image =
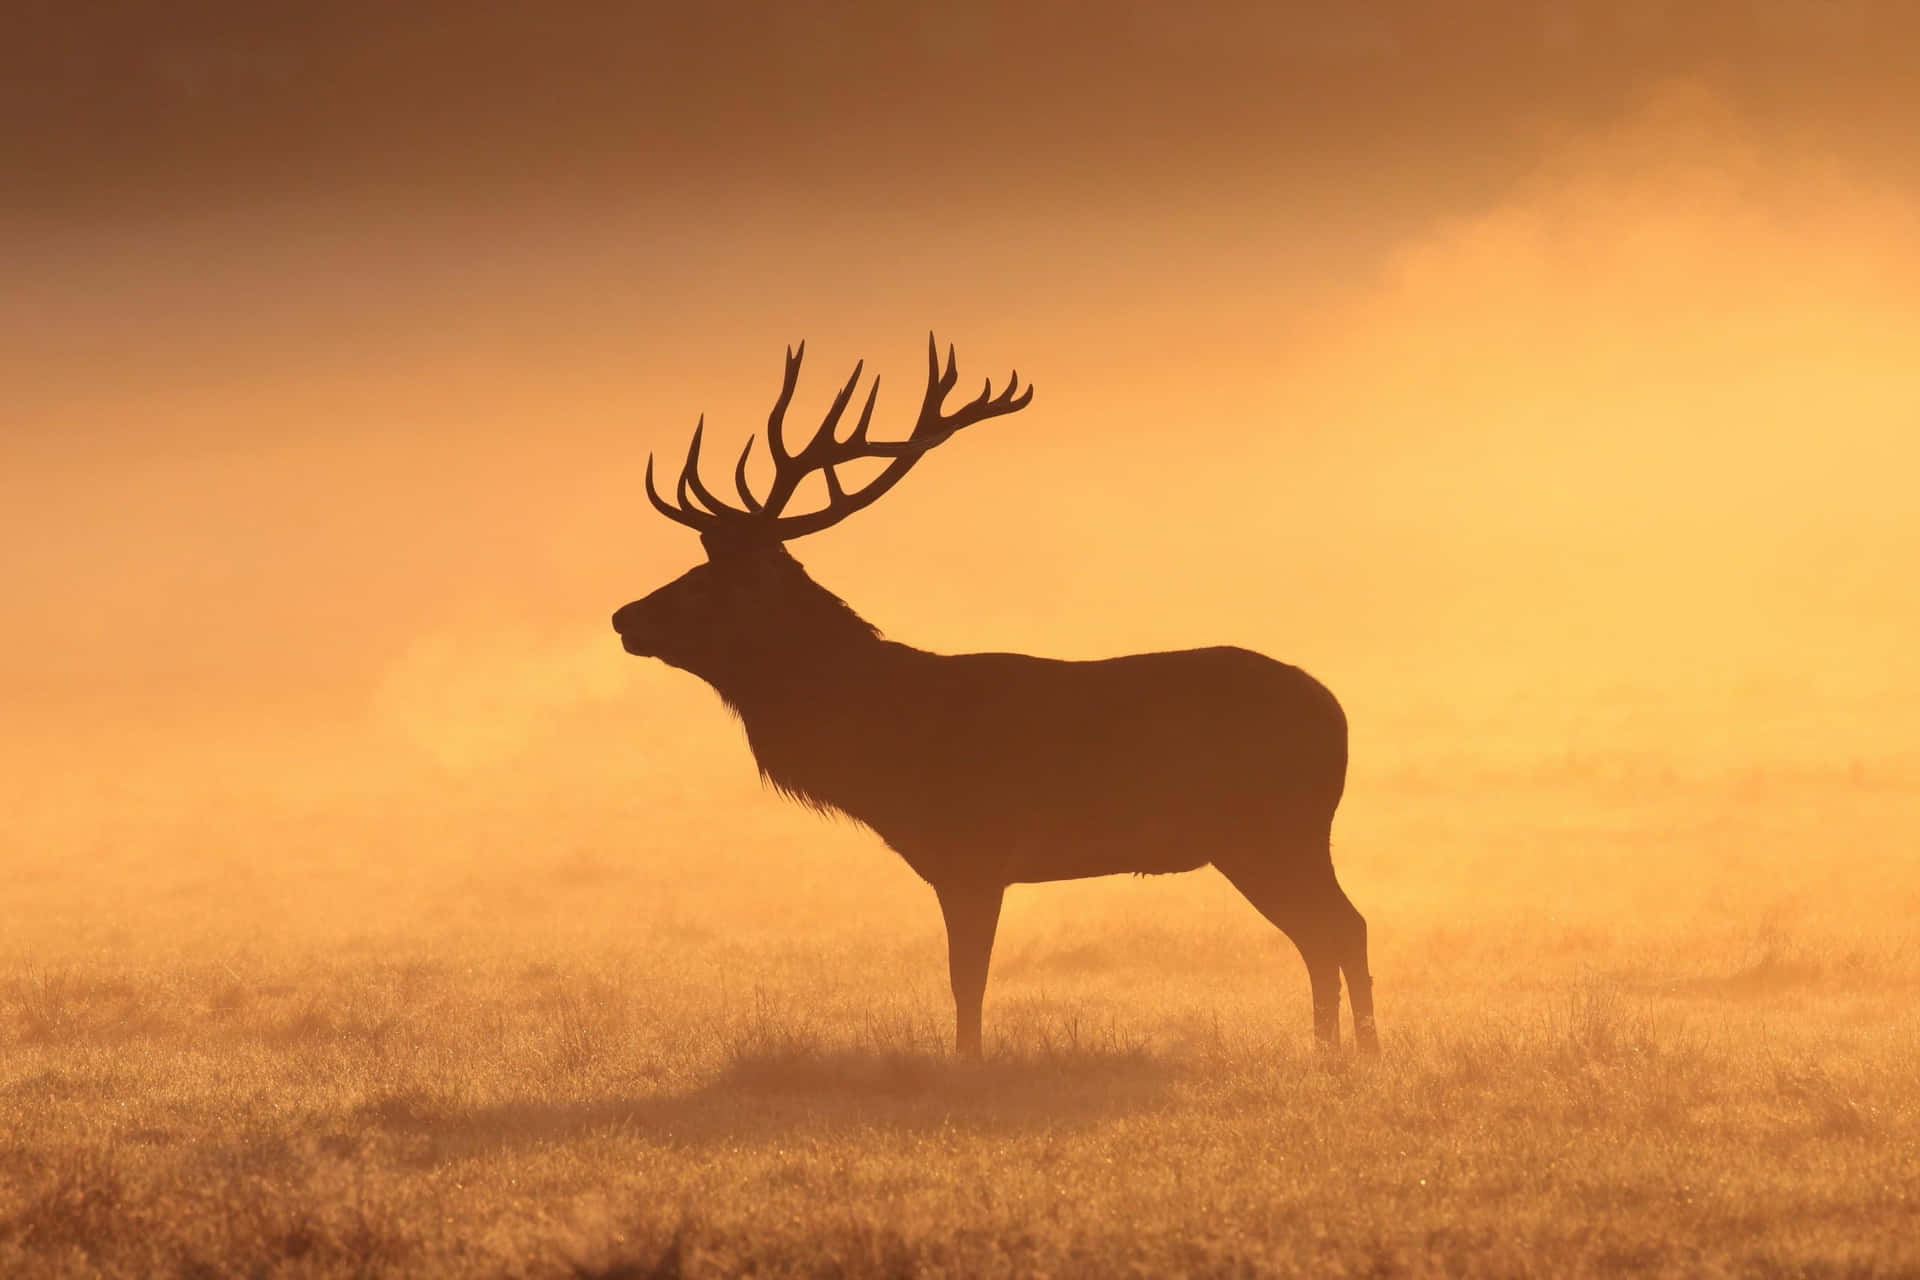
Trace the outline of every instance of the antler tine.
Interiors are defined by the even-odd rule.
[[[775,475],[767,496],[761,501],[755,514],[764,513],[765,518],[776,521],[804,478],[813,471],[826,469],[859,453],[836,440],[836,427],[865,368],[861,360],[833,400],[821,424],[798,451],[788,450],[783,442],[781,450],[775,457]]]
[[[1020,392],[1018,370],[1011,370],[1008,384],[998,397],[994,396],[990,378],[986,379],[979,395],[950,414],[941,412],[945,397],[958,379],[950,343],[947,370],[930,383],[919,420],[909,438],[910,442],[930,448],[946,439],[954,432],[984,418],[1013,412],[1025,407],[1031,400],[1034,388],[1030,385]]]
[[[675,501],[683,509],[692,514],[711,515],[711,511],[702,509],[689,500],[690,481],[688,472],[684,465],[682,471],[676,482]]]
[[[700,515],[669,503],[658,492],[654,478],[653,455],[649,454],[644,475],[644,482],[647,495],[653,507],[663,515],[676,522],[704,533],[710,525]]]
[[[821,473],[829,495],[828,510],[845,502],[847,497],[846,492],[840,483],[832,463],[828,463],[823,467]]]
[[[957,379],[954,345],[949,343],[945,372],[941,370],[934,332],[929,330],[929,368],[927,398],[928,402],[937,405],[953,387]]]
[[[791,461],[792,455],[785,447],[783,418],[797,384],[797,376],[804,357],[805,341],[801,340],[797,350],[791,346],[787,349],[782,388],[768,418],[768,449],[777,462]]]
[[[800,455],[804,458],[818,447],[823,452],[830,449],[837,443],[836,436],[838,423],[863,372],[864,364],[863,360],[856,362],[853,372],[832,403],[820,427]]]
[[[737,491],[747,511],[756,512],[761,510],[762,504],[753,496],[747,477],[747,466],[755,438],[750,434],[737,462],[734,471],[734,478]]]
[[[847,442],[849,446],[868,446],[867,433],[877,396],[881,378],[877,374],[870,386],[869,394],[853,430],[850,434]]]
[[[910,442],[930,441],[928,447],[939,441],[930,439],[937,435],[939,440],[944,440],[952,428],[937,425],[944,416],[939,412],[941,406],[957,381],[956,355],[953,344],[949,344],[945,370],[941,369],[934,332],[929,330],[929,376],[920,416],[908,438]]]
[[[704,414],[696,425],[677,487],[677,498],[683,506],[688,506],[687,497],[689,490],[708,515],[723,518],[730,514],[744,514],[718,498],[705,486],[699,473],[699,457],[704,425]]]
[[[990,397],[991,387],[990,379],[985,383],[981,395],[964,409],[962,413],[971,413],[977,405],[981,410],[990,410],[994,412],[1008,412],[1023,407],[1031,400],[1033,389],[1030,384],[1023,392],[1019,390],[1019,380],[1017,369],[1011,370],[1008,384],[998,397]]]

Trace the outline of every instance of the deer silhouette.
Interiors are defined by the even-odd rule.
[[[825,811],[840,811],[873,829],[935,892],[944,918],[960,1055],[980,1055],[984,989],[1006,886],[1107,875],[1185,872],[1211,863],[1298,947],[1309,975],[1315,1036],[1327,1048],[1338,1044],[1340,975],[1345,975],[1358,1047],[1377,1053],[1365,922],[1337,882],[1330,853],[1330,825],[1343,791],[1348,752],[1346,715],[1332,693],[1302,670],[1240,648],[1219,647],[1075,662],[1008,653],[936,654],[891,641],[805,572],[784,543],[831,526],[882,497],[929,451],[976,422],[1016,412],[1032,401],[1016,372],[998,396],[989,381],[978,397],[948,413],[943,406],[957,379],[951,345],[943,368],[930,333],[927,388],[913,430],[901,441],[869,438],[879,378],[844,441],[838,427],[863,372],[859,362],[807,443],[790,449],[783,423],[806,348],[788,349],[783,383],[766,425],[774,478],[762,497],[749,482],[750,436],[732,473],[739,506],[712,492],[700,473],[701,417],[670,502],[657,490],[650,456],[644,483],[658,512],[699,532],[707,562],[612,615],[626,652],[657,658],[706,680],[743,724],[761,775],[782,793]],[[803,480],[819,474],[827,501],[812,511],[788,511]],[[885,460],[868,483],[847,489],[836,468],[863,460]]]

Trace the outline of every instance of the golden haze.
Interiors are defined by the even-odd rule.
[[[1439,223],[1356,280],[1320,272],[1280,189],[1221,208],[967,213],[962,228],[855,211],[746,220],[539,209],[425,225],[232,215],[69,239],[29,266],[11,398],[42,431],[8,445],[21,491],[4,516],[14,557],[4,660],[26,724],[20,774],[62,741],[113,778],[177,769],[192,789],[196,749],[239,741],[267,772],[338,771],[348,743],[384,778],[418,751],[442,765],[575,774],[614,746],[584,725],[529,746],[529,730],[682,682],[604,652],[603,615],[690,564],[696,549],[634,499],[648,450],[676,459],[698,412],[718,445],[758,428],[786,341],[811,341],[798,415],[815,411],[857,356],[884,377],[880,418],[898,420],[917,394],[929,319],[976,377],[1017,366],[1042,387],[1036,409],[953,452],[859,524],[803,543],[802,558],[893,635],[934,648],[1003,647],[1076,656],[1231,639],[1322,672],[1353,706],[1372,762],[1408,751],[1404,723],[1458,724],[1458,750],[1514,758],[1622,748],[1688,761],[1876,758],[1905,750],[1915,706],[1895,660],[1914,619],[1911,416],[1920,391],[1910,352],[1917,227],[1912,200],[1785,143],[1763,148],[1713,101],[1674,91],[1610,135],[1568,143],[1495,208]],[[669,740],[717,719],[680,688]],[[640,750],[650,735],[621,726],[617,746]]]
[[[1325,1267],[1516,1265],[1553,1256],[1571,1273],[1636,1263],[1686,1270],[1688,1238],[1754,1265],[1915,1265],[1885,1229],[1913,1204],[1919,693],[1907,660],[1920,612],[1920,212],[1913,193],[1676,89],[1601,132],[1563,140],[1502,202],[1436,221],[1354,272],[1338,225],[1279,183],[1219,201],[938,208],[900,214],[800,195],[781,209],[559,206],[394,217],[376,205],[72,228],[13,271],[7,399],[42,431],[4,444],[9,1124],[41,1156],[0,1239],[18,1257],[82,1258],[88,1231],[59,1227],[73,1187],[110,1186],[95,1226],[159,1212],[222,1098],[247,1126],[218,1178],[278,1189],[211,1249],[286,1248],[301,1204],[321,1260],[354,1262],[336,1181],[371,1168],[391,1217],[360,1219],[372,1265],[535,1269],[667,1246],[676,1222],[714,1266],[744,1265],[751,1240],[954,1268],[1091,1264],[1082,1237],[1047,1235],[1042,1174],[977,1212],[953,1198],[1005,1159],[1055,1168],[1090,1208],[1134,1219],[1151,1268],[1318,1257]],[[694,541],[646,510],[638,478],[649,450],[676,461],[697,413],[717,445],[760,427],[787,341],[808,341],[797,419],[816,413],[856,357],[883,376],[879,421],[904,426],[928,325],[957,344],[964,383],[1014,366],[1040,390],[1021,417],[980,427],[856,521],[795,548],[816,576],[898,639],[1074,656],[1232,641],[1299,663],[1333,687],[1354,722],[1354,780],[1335,841],[1344,880],[1373,926],[1389,1064],[1377,1077],[1317,1074],[1296,961],[1213,877],[1038,887],[1011,899],[987,1010],[1006,1109],[932,1059],[946,1013],[932,898],[870,837],[762,794],[736,727],[691,679],[619,652],[606,616],[694,562]],[[1236,1115],[1299,1137],[1339,1116],[1352,1145],[1275,1142],[1277,1169],[1327,1162],[1336,1175],[1249,1186]],[[1219,1189],[1225,1226],[1185,1254],[1192,1226],[1158,1178],[1180,1166]],[[1557,1146],[1598,1154],[1543,1202]],[[472,1227],[472,1240],[421,1234],[437,1213]]]

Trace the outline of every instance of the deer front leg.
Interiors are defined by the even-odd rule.
[[[947,929],[951,986],[956,1008],[956,1052],[963,1057],[980,1058],[982,1051],[982,1008],[991,952],[1003,899],[1004,886],[946,885],[935,886]]]

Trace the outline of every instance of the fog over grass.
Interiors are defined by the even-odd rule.
[[[9,588],[1,605],[6,896],[0,904],[0,1273],[588,1273],[1210,1272],[1879,1273],[1914,1270],[1920,1076],[1914,1071],[1920,691],[1912,671],[1920,207],[1904,187],[1684,86],[1551,144],[1499,198],[1378,245],[1278,178],[1195,198],[872,208],[824,197],[760,211],[527,199],[451,208],[252,206],[70,230],[26,260],[0,324],[21,431],[4,437]],[[884,378],[877,423],[899,431],[919,394],[927,326],[957,343],[963,382],[1016,367],[1039,388],[1033,408],[942,451],[872,510],[794,548],[818,578],[898,639],[941,650],[1010,649],[1069,656],[1236,642],[1306,666],[1339,693],[1353,722],[1353,778],[1334,836],[1342,881],[1370,922],[1385,1059],[1314,1058],[1299,957],[1213,873],[1014,888],[994,956],[984,1066],[955,1065],[934,898],[868,831],[793,808],[760,788],[738,728],[692,678],[621,654],[606,615],[695,562],[695,540],[646,510],[639,477],[649,449],[676,463],[698,413],[721,457],[765,420],[784,343],[809,340],[795,422],[817,414],[858,357]]]

